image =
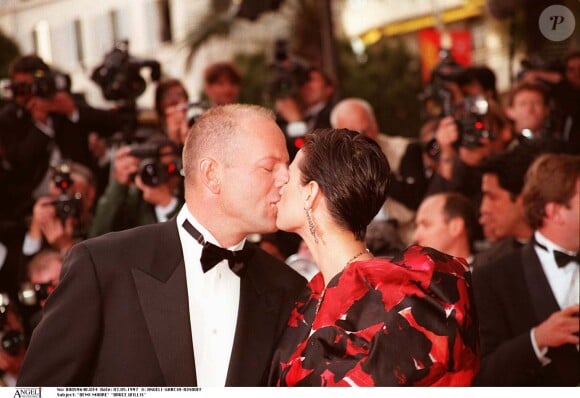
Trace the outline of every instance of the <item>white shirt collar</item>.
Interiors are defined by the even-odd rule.
[[[177,217],[178,228],[183,228],[182,226],[183,222],[187,219],[193,226],[196,229],[200,232],[206,241],[211,243],[217,246],[221,247],[216,238],[200,223],[197,220],[189,210],[186,204],[184,204]],[[232,250],[240,250],[243,248],[246,241],[246,237],[239,242],[232,246],[226,248]],[[194,241],[196,240],[192,237],[191,237]],[[189,233],[186,235],[190,236]]]

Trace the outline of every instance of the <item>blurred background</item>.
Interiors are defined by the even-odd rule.
[[[578,29],[567,39],[559,42],[551,41],[542,36],[538,28],[538,16],[548,5],[562,3],[578,16],[579,1],[512,0],[178,0],[0,0],[0,76],[5,78],[7,63],[18,54],[36,53],[49,64],[71,74],[73,91],[83,94],[88,102],[95,105],[107,104],[100,89],[90,78],[92,72],[117,43],[128,39],[130,55],[158,61],[164,74],[180,78],[185,84],[193,100],[202,95],[202,71],[205,65],[222,60],[235,60],[244,77],[241,98],[244,102],[268,104],[264,94],[269,65],[274,61],[276,39],[287,39],[289,54],[319,65],[336,80],[338,97],[356,96],[364,98],[374,105],[379,123],[389,133],[413,137],[420,126],[418,93],[429,78],[430,70],[439,62],[439,48],[451,48],[455,60],[461,65],[486,64],[496,73],[498,91],[505,91],[523,68],[547,68],[571,49],[580,47]],[[148,86],[146,92],[137,99],[141,107],[152,107],[152,88]],[[140,72],[146,80],[149,72],[145,67]]]

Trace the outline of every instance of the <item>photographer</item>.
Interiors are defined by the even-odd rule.
[[[50,247],[64,254],[78,241],[86,238],[87,232],[92,219],[92,212],[95,199],[96,186],[92,172],[83,165],[72,162],[64,162],[53,169],[50,190],[50,194],[39,198],[34,205],[31,223],[26,233],[22,247],[22,252],[27,259],[39,252],[43,248]]]
[[[98,203],[94,222],[89,233],[90,237],[98,236],[108,232],[122,230],[137,226],[165,221],[175,215],[184,201],[183,196],[180,160],[180,152],[174,144],[165,137],[156,137],[148,142],[148,146],[123,146],[116,153],[113,168],[112,180]]]
[[[308,131],[318,128],[325,128],[330,127],[330,113],[333,106],[332,97],[334,93],[334,85],[331,79],[321,70],[315,67],[309,67],[304,71],[295,73],[304,75],[303,79],[295,77],[297,81],[293,83],[298,85],[296,93],[278,91],[275,103],[275,108],[278,115],[278,122],[285,134],[291,161],[300,148],[301,137]]]
[[[441,119],[435,133],[435,140],[440,151],[437,157],[439,164],[429,186],[427,195],[450,191],[462,193],[470,199],[478,206],[481,200],[481,172],[478,168],[484,159],[495,153],[505,150],[512,138],[511,130],[508,122],[500,107],[491,100],[486,100],[480,97],[468,97],[456,106],[452,116],[447,116]]]
[[[208,65],[204,71],[204,93],[212,107],[215,106],[230,104],[238,102],[242,80],[240,73],[234,64],[229,62],[218,62]]]
[[[4,177],[4,183],[11,188],[2,198],[0,219],[10,219],[21,220],[32,211],[33,198],[48,194],[49,165],[57,163],[61,159],[70,159],[93,169],[97,167],[89,149],[88,136],[91,130],[105,136],[111,135],[122,126],[123,121],[110,112],[92,108],[75,100],[69,91],[70,79],[65,75],[52,71],[42,59],[32,54],[16,58],[10,65],[7,91],[11,96],[11,101],[0,110],[0,145],[4,150],[3,156],[8,175]]]
[[[16,385],[16,380],[22,364],[25,353],[25,339],[21,321],[17,308],[6,293],[0,291],[0,387],[12,387]]]
[[[155,93],[155,108],[160,125],[160,132],[150,136],[145,143],[121,146],[116,152],[112,168],[112,179],[98,202],[94,222],[89,232],[89,237],[95,237],[108,232],[123,230],[136,226],[165,221],[173,216],[184,201],[183,195],[180,159],[183,145],[188,134],[187,106],[188,94],[182,83],[176,79],[160,80]]]
[[[46,248],[35,254],[26,265],[26,270],[25,281],[20,285],[20,289],[18,295],[26,340],[29,341],[34,329],[40,320],[42,315],[42,310],[48,297],[58,285],[64,257],[59,251],[52,248]]]
[[[189,95],[183,84],[179,79],[168,78],[160,81],[157,86],[155,94],[155,109],[159,123],[159,127],[161,132],[180,148],[183,146],[189,129],[188,123],[187,112]]]

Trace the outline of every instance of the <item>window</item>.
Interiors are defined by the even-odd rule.
[[[85,52],[83,36],[81,20],[77,18],[74,22],[74,32],[76,48],[75,47],[76,53],[76,58],[80,65],[84,67],[85,56]]]
[[[116,10],[111,10],[109,14],[110,23],[111,29],[111,35],[113,43],[112,44],[114,45],[122,39],[120,39],[119,18],[119,12]]]
[[[157,8],[159,32],[159,37],[161,42],[168,42],[172,41],[172,28],[171,19],[170,0],[159,0],[157,3]]]
[[[50,64],[53,61],[52,56],[52,50],[50,36],[50,30],[49,25],[47,21],[41,21],[36,24],[33,30],[32,34],[33,46],[34,52],[46,62]]]

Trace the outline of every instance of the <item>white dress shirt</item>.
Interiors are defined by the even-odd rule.
[[[571,305],[580,303],[580,288],[579,267],[577,262],[571,262],[560,268],[556,263],[554,255],[554,249],[572,255],[574,254],[553,243],[540,233],[537,230],[534,234],[534,238],[539,245],[535,245],[534,249],[540,261],[544,273],[547,279],[552,292],[560,308],[563,309]],[[534,328],[530,332],[533,347],[537,357],[543,365],[548,365],[551,361],[546,355],[549,349],[540,350],[537,344],[534,333]],[[539,246],[543,245],[546,249]]]
[[[240,278],[230,270],[227,261],[223,260],[205,274],[201,268],[200,259],[202,251],[202,245],[181,226],[186,218],[202,235],[205,240],[219,246],[217,241],[193,216],[184,204],[177,217],[178,230],[184,256],[193,347],[197,380],[197,386],[202,387],[221,387],[225,386],[234,337],[238,312],[240,287]],[[244,247],[245,239],[228,249],[233,250],[239,250]]]

